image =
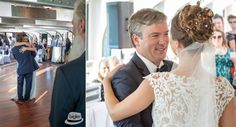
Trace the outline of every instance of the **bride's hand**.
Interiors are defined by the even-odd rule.
[[[103,80],[103,85],[106,81],[107,82],[111,83],[112,78],[117,71],[122,67],[125,65],[123,64],[117,64],[119,65],[115,65],[117,66],[112,70],[108,72],[107,73]]]

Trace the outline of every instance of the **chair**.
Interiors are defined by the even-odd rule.
[[[5,51],[0,49],[0,64],[4,64],[4,55],[3,54],[4,52]]]
[[[4,63],[10,63],[11,61],[10,55],[10,51],[9,50],[8,54],[4,54],[4,50],[3,52],[4,56],[3,54],[4,58]]]

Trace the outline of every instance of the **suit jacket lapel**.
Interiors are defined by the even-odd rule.
[[[138,57],[136,53],[135,53],[131,60],[132,60],[132,61],[136,66],[138,68],[139,72],[141,72],[143,76],[146,76],[150,74],[149,70],[148,69],[142,60]]]

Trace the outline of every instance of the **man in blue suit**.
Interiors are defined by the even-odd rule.
[[[143,80],[145,76],[151,73],[158,71],[170,71],[172,67],[173,62],[163,59],[167,56],[166,55],[169,39],[168,38],[168,28],[166,20],[166,16],[162,13],[158,11],[151,9],[142,9],[133,14],[130,18],[128,28],[130,37],[134,47],[135,47],[136,51],[134,55],[130,61],[121,69],[113,76],[112,82],[114,91],[118,99],[121,100],[125,99],[126,97],[136,90]],[[123,120],[114,122],[117,127],[152,127],[152,120],[151,113],[152,107],[151,105],[143,111],[130,117]],[[141,99],[136,101],[142,101]]]
[[[17,103],[21,104],[25,101],[29,100],[30,98],[30,94],[32,85],[32,81],[33,71],[37,70],[39,68],[34,58],[36,55],[37,54],[33,51],[25,50],[28,48],[24,45],[19,45],[21,46],[16,46],[12,48],[12,52],[14,56],[18,63],[17,72],[18,75],[17,80],[17,91],[18,99]],[[25,42],[24,40],[29,37],[23,32],[21,33],[17,33],[16,36],[16,42],[21,43]],[[26,82],[26,91],[24,96],[23,94],[23,89],[24,79]]]
[[[69,60],[70,62],[64,65],[59,67],[56,72],[56,75],[53,88],[51,104],[51,109],[49,119],[51,127],[67,127],[71,126],[76,127],[85,127],[85,70],[85,0],[77,0],[75,4],[73,19],[72,24],[73,22],[73,31],[75,34],[75,36],[72,47],[69,54]]]

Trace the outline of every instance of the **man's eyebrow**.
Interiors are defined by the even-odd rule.
[[[156,35],[162,34],[162,32],[152,32],[154,33],[150,33],[150,35],[153,35],[158,34]],[[169,32],[169,30],[168,30],[163,33],[170,33]]]

